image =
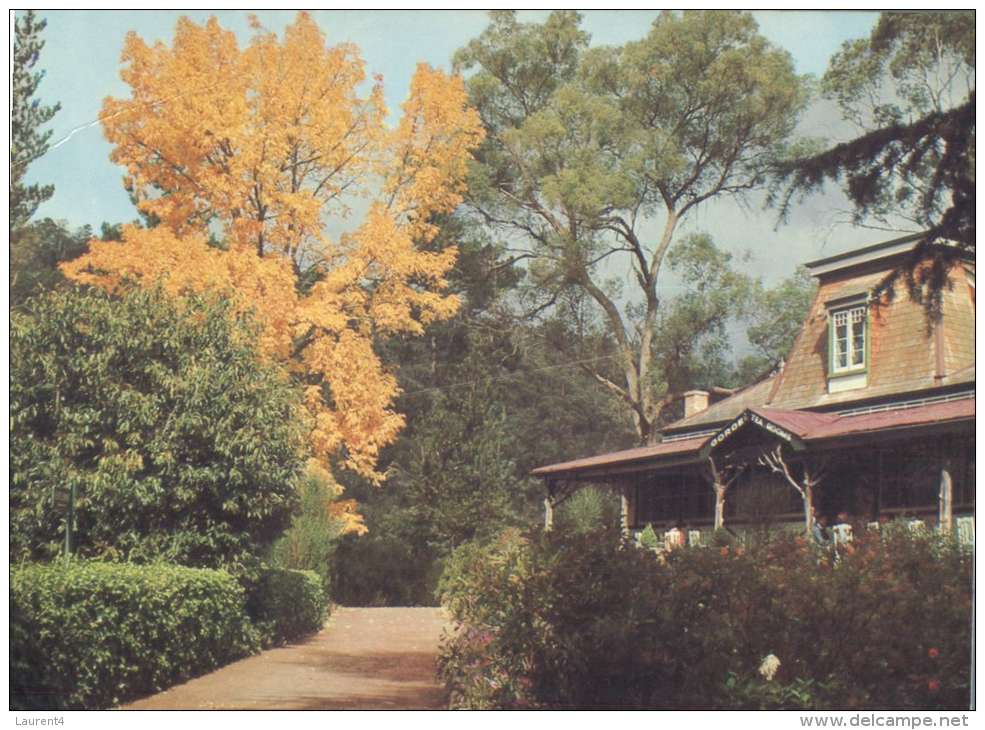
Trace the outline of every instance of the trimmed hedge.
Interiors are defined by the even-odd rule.
[[[244,588],[229,574],[217,570],[188,568],[162,564],[140,565],[84,562],[44,565],[31,564],[10,568],[10,705],[12,709],[92,709],[109,707],[160,690],[257,651],[259,639],[245,612]]]
[[[262,574],[257,585],[250,592],[247,609],[260,633],[264,648],[297,639],[322,629],[327,613],[327,598],[322,586],[322,580],[316,572],[275,568],[268,568]]]

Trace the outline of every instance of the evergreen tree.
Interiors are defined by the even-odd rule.
[[[931,315],[939,311],[942,290],[949,286],[948,273],[955,258],[973,255],[975,248],[975,155],[976,133],[974,13],[946,11],[942,12],[883,12],[869,38],[846,42],[832,58],[822,82],[823,95],[837,103],[845,119],[857,126],[860,136],[815,155],[786,161],[780,165],[772,194],[785,218],[795,197],[821,190],[827,182],[841,183],[853,207],[853,222],[925,233],[907,261],[880,284],[876,292],[892,294],[895,283],[902,281],[915,301],[924,300]],[[930,254],[932,265],[919,266]]]
[[[41,127],[51,120],[60,107],[58,103],[51,106],[42,105],[35,95],[45,72],[34,69],[44,44],[39,35],[46,25],[46,21],[38,18],[32,10],[16,18],[12,79],[10,177],[9,211],[11,236],[25,226],[40,204],[52,196],[54,189],[52,185],[26,185],[24,181],[28,166],[47,152],[52,131],[41,131]]]

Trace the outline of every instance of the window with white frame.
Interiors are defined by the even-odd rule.
[[[863,305],[837,310],[831,312],[831,336],[832,350],[831,365],[833,373],[850,372],[866,368],[867,308]]]

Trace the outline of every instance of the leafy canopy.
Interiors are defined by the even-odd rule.
[[[470,71],[468,91],[489,132],[470,174],[468,202],[484,222],[507,235],[516,260],[528,260],[534,312],[554,307],[572,289],[593,300],[617,349],[620,370],[615,377],[596,372],[598,382],[631,409],[641,442],[655,438],[654,424],[675,394],[658,394],[653,377],[655,337],[661,298],[660,275],[680,222],[699,204],[721,195],[740,195],[761,186],[778,158],[786,154],[788,142],[807,97],[802,79],[795,74],[789,54],[770,45],[760,34],[751,15],[727,12],[661,13],[643,39],[617,47],[590,48],[576,12],[554,12],[543,25],[518,23],[513,13],[498,12],[483,33],[455,55],[456,66]],[[623,294],[605,281],[613,266],[620,266],[635,291]]]
[[[65,532],[68,490],[76,491],[74,544],[77,554],[147,561],[160,558],[186,566],[247,566],[288,526],[307,452],[300,395],[278,366],[260,360],[252,344],[258,329],[221,300],[192,297],[179,305],[159,291],[137,291],[116,299],[100,292],[66,291],[32,299],[24,310],[11,313],[10,356],[10,469],[11,559],[50,559],[59,553]]]
[[[339,453],[346,466],[379,481],[375,466],[379,448],[395,439],[404,419],[391,408],[398,387],[373,350],[374,334],[421,333],[426,325],[452,315],[458,301],[445,293],[445,276],[457,256],[453,246],[431,252],[423,247],[437,235],[432,216],[449,211],[459,203],[469,152],[483,138],[479,118],[468,106],[461,81],[419,64],[398,126],[388,129],[379,76],[363,96],[364,64],[353,44],[330,46],[310,16],[300,13],[281,39],[259,28],[246,49],[213,18],[202,26],[180,19],[172,46],[147,44],[131,32],[124,45],[122,78],[131,89],[131,98],[104,101],[104,131],[114,147],[112,159],[127,169],[125,184],[142,212],[161,222],[155,229],[123,227],[123,244],[93,242],[91,253],[64,267],[69,278],[111,289],[130,279],[148,286],[159,281],[171,293],[226,290],[238,312],[255,307],[263,353],[289,364],[307,386],[305,401],[312,416],[311,444],[323,464]],[[326,221],[346,219],[356,196],[371,199],[361,224],[333,239],[327,232]],[[208,245],[209,231],[221,233],[219,246]]]
[[[748,314],[749,324],[746,334],[754,352],[742,359],[737,368],[736,386],[757,381],[777,366],[787,357],[802,326],[817,290],[817,282],[804,267],[798,267],[791,276],[779,282],[771,289],[757,284],[752,293]]]

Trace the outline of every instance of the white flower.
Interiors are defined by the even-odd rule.
[[[764,658],[759,668],[759,673],[768,681],[772,680],[781,664],[780,660],[774,654],[770,654]]]

